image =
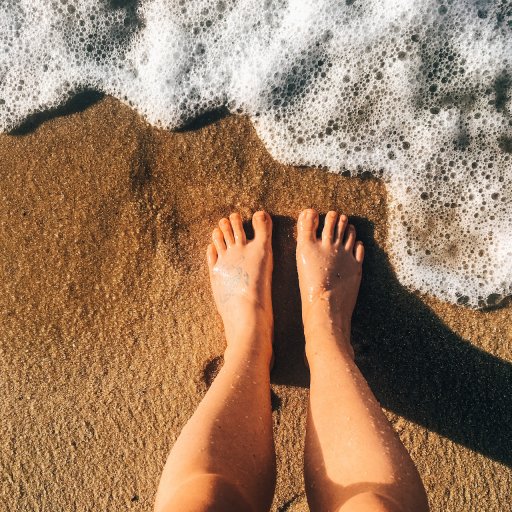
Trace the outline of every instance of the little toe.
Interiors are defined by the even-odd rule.
[[[263,242],[269,241],[271,236],[272,230],[272,222],[269,214],[264,211],[259,211],[254,213],[252,220],[254,231],[254,236],[255,240],[265,241]]]
[[[364,246],[362,242],[358,241],[355,245],[354,254],[355,258],[358,263],[362,263],[364,258]]]
[[[346,237],[344,245],[345,249],[350,252],[353,251],[354,245],[356,238],[356,231],[354,226],[350,224],[347,229],[346,232]]]
[[[313,209],[306,209],[300,213],[298,221],[298,240],[302,242],[303,241],[316,241],[316,233],[318,226],[318,213]]]
[[[235,242],[232,227],[230,221],[226,218],[222,218],[219,222],[219,226],[223,234],[225,241],[227,247],[228,247],[232,246]]]
[[[324,226],[322,233],[322,243],[325,245],[331,245],[333,241],[333,238],[336,225],[336,221],[338,216],[335,211],[329,211],[326,215],[325,219]]]
[[[240,214],[235,212],[230,215],[231,226],[232,226],[235,242],[242,245],[246,243],[246,235],[243,227],[243,223]]]
[[[218,255],[221,254],[226,251],[226,246],[224,236],[222,231],[221,231],[218,227],[213,230],[212,235],[212,239],[216,250]]]
[[[214,245],[215,244],[210,243],[207,248],[207,260],[209,269],[212,270],[213,267],[217,261],[218,256],[217,251]]]
[[[339,218],[336,229],[335,242],[338,245],[342,243],[347,224],[348,224],[348,218],[346,215],[342,214]]]

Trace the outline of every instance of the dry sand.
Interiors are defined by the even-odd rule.
[[[367,248],[363,285],[354,323],[354,337],[360,366],[420,470],[434,511],[509,511],[512,485],[512,307],[486,312],[471,311],[412,294],[399,285],[386,259],[386,195],[383,183],[279,165],[269,156],[248,120],[229,116],[208,125],[170,133],[147,126],[132,110],[106,97],[85,110],[35,123],[16,135],[0,135],[1,230],[0,423],[1,511],[98,511],[151,510],[158,479],[168,451],[205,392],[219,364],[224,345],[221,327],[210,294],[203,254],[215,221],[236,208],[247,218],[257,208],[266,208],[275,218],[275,264],[276,364],[273,374],[274,421],[279,471],[273,511],[307,511],[302,478],[302,456],[309,375],[304,365],[297,282],[294,260],[294,219],[301,208],[338,209],[352,215]]]

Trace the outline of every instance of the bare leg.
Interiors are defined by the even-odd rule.
[[[224,324],[227,341],[224,365],[196,411],[184,428],[170,453],[162,474],[155,505],[155,511],[197,512],[202,511],[261,511],[270,509],[275,485],[275,456],[272,432],[269,367],[271,362],[273,321],[271,298],[272,255],[271,246],[271,220],[268,214],[259,211],[253,217],[255,239],[247,242],[239,214],[232,214],[229,219],[222,219],[212,235],[213,239],[207,253],[212,288],[216,304]]]
[[[314,210],[307,210],[299,216],[298,232],[297,261],[302,302],[307,357],[311,373],[310,397],[305,448],[305,477],[307,498],[312,511],[408,511],[421,512],[429,509],[423,486],[413,462],[386,418],[364,378],[354,362],[354,354],[350,342],[351,318],[359,289],[364,251],[362,243],[356,241],[355,229],[343,214],[339,219],[335,212],[328,212],[321,239],[317,239],[318,215]]]

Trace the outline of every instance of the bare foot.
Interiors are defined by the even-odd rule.
[[[302,304],[302,314],[306,339],[306,352],[308,352],[308,332],[318,328],[325,329],[326,325],[338,332],[337,338],[341,340],[342,345],[353,355],[350,338],[351,319],[358,293],[361,278],[364,249],[362,242],[356,242],[356,232],[354,226],[348,224],[348,218],[333,211],[327,213],[321,239],[316,236],[319,219],[317,212],[311,208],[300,213],[298,221],[297,265]]]
[[[228,341],[234,337],[247,340],[248,336],[239,336],[249,329],[257,329],[270,344],[263,349],[272,355],[272,345],[273,318],[271,296],[271,281],[273,264],[271,243],[272,223],[270,216],[266,212],[260,211],[253,214],[254,240],[247,241],[241,217],[238,213],[231,213],[229,220],[225,217],[219,221],[219,227],[215,228],[212,234],[213,244],[209,244],[207,251],[208,264],[212,289],[216,305],[224,324]]]

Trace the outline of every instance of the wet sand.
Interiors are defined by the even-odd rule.
[[[197,123],[188,130],[173,133],[148,126],[132,110],[107,97],[84,109],[35,123],[16,135],[0,135],[0,239],[1,273],[0,310],[0,467],[2,475],[0,509],[8,511],[151,510],[158,479],[168,451],[205,392],[220,364],[224,345],[221,327],[210,294],[204,254],[214,222],[236,208],[247,220],[255,209],[266,208],[274,217],[275,274],[274,283],[276,364],[273,373],[274,427],[278,461],[278,481],[273,511],[307,511],[302,476],[304,427],[308,392],[308,373],[304,365],[298,289],[294,259],[294,220],[301,208],[336,209],[351,215],[367,248],[362,288],[354,322],[354,340],[359,364],[422,474],[433,511],[505,511],[509,505],[512,479],[512,305],[486,312],[469,310],[410,293],[397,282],[386,256],[386,192],[382,182],[343,177],[320,170],[281,166],[270,157],[247,119],[228,116],[211,123]]]

